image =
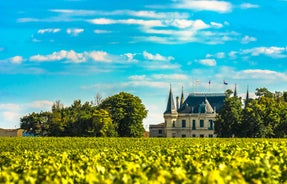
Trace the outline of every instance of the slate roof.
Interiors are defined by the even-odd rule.
[[[168,101],[166,109],[167,110],[163,113],[165,114],[169,113],[176,112],[176,109],[173,97],[173,94],[171,89],[170,87],[169,98],[168,96]]]
[[[210,105],[214,111],[218,112],[223,105],[225,97],[225,94],[223,93],[191,93],[186,99],[183,104],[183,105],[179,110],[178,108],[178,113],[199,113],[203,108],[206,109],[206,104],[209,106],[210,103]],[[208,105],[206,102],[206,101],[206,99],[209,103]]]

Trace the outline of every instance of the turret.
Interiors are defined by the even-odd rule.
[[[184,100],[183,87],[182,86],[182,90],[180,104],[180,110],[183,106],[184,102]]]
[[[166,111],[165,110],[164,114],[170,114],[176,112],[177,112],[174,101],[173,96],[172,90],[170,86],[170,90],[167,104]]]
[[[245,103],[245,109],[248,105],[249,99],[249,86],[247,86],[247,89]]]

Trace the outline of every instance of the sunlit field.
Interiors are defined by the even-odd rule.
[[[132,138],[49,138],[36,137],[38,138],[0,138],[0,183],[241,183],[283,183],[287,181],[287,139],[188,139],[144,138],[140,139]]]

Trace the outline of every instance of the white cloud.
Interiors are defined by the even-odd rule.
[[[66,30],[67,34],[69,34],[73,36],[78,36],[80,33],[84,32],[84,29],[78,28],[70,28]]]
[[[17,104],[9,103],[5,104],[0,104],[0,110],[7,110],[5,111],[10,110],[8,111],[12,110],[16,110],[17,111],[21,109],[21,105]]]
[[[57,28],[45,28],[47,29],[42,29],[38,30],[38,34],[52,33],[56,33],[61,31],[61,29]]]
[[[134,76],[129,76],[129,79],[132,80],[143,80],[147,78],[147,76],[145,75],[132,75]]]
[[[249,49],[242,50],[241,53],[242,54],[251,54],[253,56],[265,55],[274,58],[283,58],[287,57],[286,47],[280,47],[272,46],[270,47],[257,47]]]
[[[158,54],[152,54],[146,51],[144,51],[143,54],[144,58],[148,60],[161,61],[167,61],[174,60],[174,57],[171,56],[167,56],[167,57],[161,55],[157,53]]]
[[[37,55],[31,56],[29,60],[32,61],[37,61],[41,62],[54,61],[66,60],[71,62],[78,63],[84,62],[86,61],[86,57],[81,53],[77,53],[73,50],[68,51],[62,50],[58,52],[53,52],[52,54],[46,55]]]
[[[126,14],[133,16],[140,17],[152,18],[159,19],[166,19],[173,18],[184,19],[189,17],[190,16],[186,13],[172,12],[163,12],[147,11],[126,11]]]
[[[198,61],[200,63],[204,65],[211,66],[216,66],[216,60],[214,59],[202,59]]]
[[[257,8],[261,7],[260,6],[256,4],[246,3],[242,3],[241,5],[240,3],[240,8],[243,9]]]
[[[93,51],[88,54],[91,59],[95,61],[110,62],[112,61],[108,58],[108,53],[103,51]]]
[[[194,10],[197,11],[212,11],[220,13],[227,13],[232,11],[232,4],[226,1],[205,0],[204,0],[180,0],[176,2],[173,7],[175,8],[188,9]]]
[[[222,28],[223,26],[223,24],[215,22],[211,22],[210,24],[212,24],[210,25],[216,28]]]
[[[104,34],[111,33],[113,31],[103,30],[96,29],[95,31],[94,29],[94,33],[99,34]]]
[[[88,16],[95,15],[108,17],[106,16],[115,16],[126,15],[135,17],[148,18],[161,19],[178,18],[182,19],[190,17],[188,13],[170,12],[161,12],[151,11],[141,10],[137,11],[131,10],[125,10],[105,11],[101,11],[85,10],[65,9],[52,9],[51,12],[53,12],[65,14],[72,16]]]
[[[10,57],[9,61],[14,64],[21,64],[23,61],[24,60],[22,56],[15,56],[11,58]]]
[[[184,80],[188,79],[188,76],[181,74],[155,74],[151,76],[153,78],[159,80],[159,79],[170,80]]]
[[[257,39],[255,37],[251,37],[246,35],[247,36],[245,36],[241,39],[241,43],[244,44],[245,44],[256,41]]]
[[[125,53],[127,54],[123,54],[128,58],[128,62],[135,62],[138,61],[134,59],[134,56],[137,54],[129,53]]]
[[[51,109],[51,108],[54,103],[50,101],[46,100],[40,100],[38,101],[34,101],[29,104],[30,107],[39,109],[44,110],[44,109],[46,110]]]
[[[264,80],[262,79],[271,80],[282,80],[287,81],[287,74],[282,73],[275,71],[270,70],[254,69],[250,69],[248,70],[244,70],[240,72],[242,75],[243,76],[254,79],[259,79]]]

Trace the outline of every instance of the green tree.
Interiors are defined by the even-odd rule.
[[[259,97],[260,99],[262,96],[272,98],[274,97],[273,93],[268,90],[268,89],[264,87],[265,88],[256,88],[256,90],[255,95]]]
[[[280,135],[275,131],[279,130],[280,124],[281,124],[280,113],[280,107],[281,102],[278,103],[272,96],[272,98],[263,96],[259,99],[256,99],[251,102],[245,110],[244,112],[243,119],[244,128],[247,133],[246,135],[249,137],[264,137],[269,138],[273,137],[277,137]]]
[[[287,91],[284,91],[283,94],[283,99],[286,103],[287,101]]]
[[[225,99],[223,106],[220,111],[218,115],[216,116],[215,127],[215,132],[218,136],[219,137],[225,137],[240,136],[241,134],[241,128],[242,110],[242,106],[241,99],[235,96],[236,97],[230,97]]]
[[[100,108],[107,110],[111,116],[113,121],[117,126],[117,131],[120,137],[139,137],[143,136],[144,129],[143,124],[143,120],[147,115],[147,111],[140,98],[131,94],[125,92],[121,92],[121,93],[115,95],[107,98],[103,100],[99,107]]]
[[[47,112],[43,112],[37,113],[34,112],[30,114],[22,117],[21,119],[20,117],[20,127],[25,130],[27,131],[25,132],[35,135],[47,135],[49,130],[49,127],[48,120],[51,114],[52,113]]]

